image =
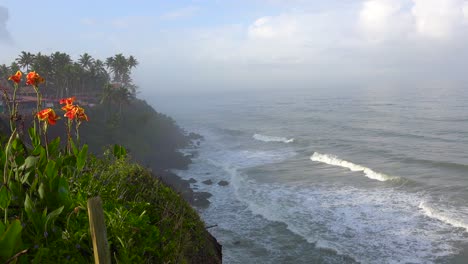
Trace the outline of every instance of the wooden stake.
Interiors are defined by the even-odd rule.
[[[88,209],[89,220],[91,236],[92,237],[95,263],[98,264],[111,264],[110,252],[108,243],[107,239],[107,235],[103,209],[102,205],[102,201],[100,197],[89,198],[87,203]]]

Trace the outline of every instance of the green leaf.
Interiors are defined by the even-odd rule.
[[[20,169],[25,170],[29,169],[30,168],[35,167],[36,164],[39,159],[39,157],[33,156],[28,156],[25,160],[23,164],[23,165],[20,166]]]
[[[43,145],[36,145],[31,153],[31,155],[38,156],[40,155],[43,150],[45,151],[44,147],[41,146]]]
[[[80,171],[83,169],[83,168],[85,164],[87,156],[88,146],[89,145],[84,145],[80,152],[79,153],[77,157],[77,161],[76,166],[79,172]]]
[[[74,155],[77,156],[78,154],[78,149],[72,139],[70,142],[72,150]]]
[[[11,201],[11,196],[6,186],[2,185],[0,188],[0,208],[2,208],[4,210],[8,207]]]
[[[61,202],[64,203],[68,204],[69,196],[69,187],[68,183],[66,179],[62,177],[59,181],[58,192],[58,196]]]
[[[45,230],[47,230],[47,227],[49,223],[49,222],[53,221],[52,222],[60,215],[64,208],[64,206],[61,206],[61,207],[49,213],[46,218],[45,225]]]
[[[34,127],[32,127],[28,130],[30,138],[34,148],[37,148],[35,147],[40,146],[40,138],[38,134],[35,130]]]
[[[15,249],[19,247],[19,245],[21,242],[21,233],[22,229],[21,222],[18,220],[14,220],[8,227],[5,232],[2,233],[4,234],[0,234],[0,257],[4,259],[7,259],[14,255],[15,251]]]
[[[45,188],[43,183],[42,182],[39,186],[38,190],[39,196],[41,200],[44,199],[45,195]]]
[[[126,150],[123,146],[119,145],[115,144],[117,145],[114,145],[113,153],[116,158],[118,159],[122,158],[126,156]]]
[[[28,194],[26,194],[25,203],[24,201],[25,210],[27,214],[31,219],[32,217],[33,210],[34,206],[33,203]]]
[[[55,139],[50,142],[48,146],[49,156],[57,156],[59,152],[60,148],[60,137],[56,137]]]
[[[55,161],[51,160],[49,160],[45,169],[45,175],[50,179],[54,179],[58,174],[58,168],[57,170]]]
[[[24,173],[22,176],[20,180],[22,184],[26,183],[26,181],[27,183],[31,174],[31,171],[27,171],[29,172]]]

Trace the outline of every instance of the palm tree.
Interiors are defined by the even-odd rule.
[[[83,55],[80,55],[80,57],[78,61],[81,66],[85,69],[89,69],[93,64],[94,60],[88,53],[84,53]]]
[[[100,93],[103,88],[105,84],[109,83],[110,80],[108,72],[105,69],[105,63],[98,59],[94,61],[94,62],[90,68],[89,74],[90,76],[89,82],[90,81],[88,89],[86,92],[89,94],[93,94]]]
[[[29,72],[30,67],[32,64],[34,60],[35,55],[29,52],[22,51],[20,56],[16,59],[16,61],[21,68],[25,68],[27,69],[25,70]]]
[[[70,66],[72,63],[71,56],[65,53],[56,52],[51,55],[52,69],[55,81],[56,97],[64,97],[64,95],[69,88],[68,85],[68,80],[67,71],[69,71]]]
[[[3,80],[7,78],[11,75],[9,67],[4,64],[0,65],[0,79]]]
[[[130,70],[129,63],[127,59],[124,55],[120,53],[121,54],[117,54],[113,57],[110,57],[106,59],[106,65],[108,68],[113,74],[113,81],[119,83],[123,83],[124,79],[126,79],[129,74]],[[135,65],[139,63],[133,58],[134,67]]]
[[[39,51],[39,53],[35,55],[35,58],[31,66],[31,69],[35,71],[40,73],[46,80],[46,87],[47,87],[52,83],[53,85],[53,80],[50,78],[52,74],[53,67],[52,66],[52,62],[50,57],[46,55],[42,55]]]
[[[127,60],[129,69],[131,70],[131,69],[136,67],[139,63],[131,54]]]
[[[14,73],[18,71],[19,69],[20,71],[20,65],[17,64],[19,63],[14,62],[13,61],[9,67],[10,71],[10,72]]]

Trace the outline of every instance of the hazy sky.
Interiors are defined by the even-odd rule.
[[[9,63],[22,51],[50,53],[58,50],[69,53],[75,58],[85,52],[102,59],[117,53],[132,54],[141,62],[133,77],[145,96],[165,92],[255,89],[282,89],[337,86],[373,86],[406,85],[459,86],[468,81],[468,1],[462,0],[276,0],[212,0],[174,1],[134,0],[130,1],[84,0],[77,1],[49,0],[36,1],[0,0],[0,63]]]

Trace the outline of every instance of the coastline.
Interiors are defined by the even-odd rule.
[[[175,190],[190,204],[195,207],[200,208],[205,208],[210,205],[210,201],[208,199],[213,195],[208,192],[200,192],[193,190],[190,186],[190,181],[183,179],[179,176],[169,170],[165,170],[163,171],[157,171],[156,174],[162,182],[171,187]]]

